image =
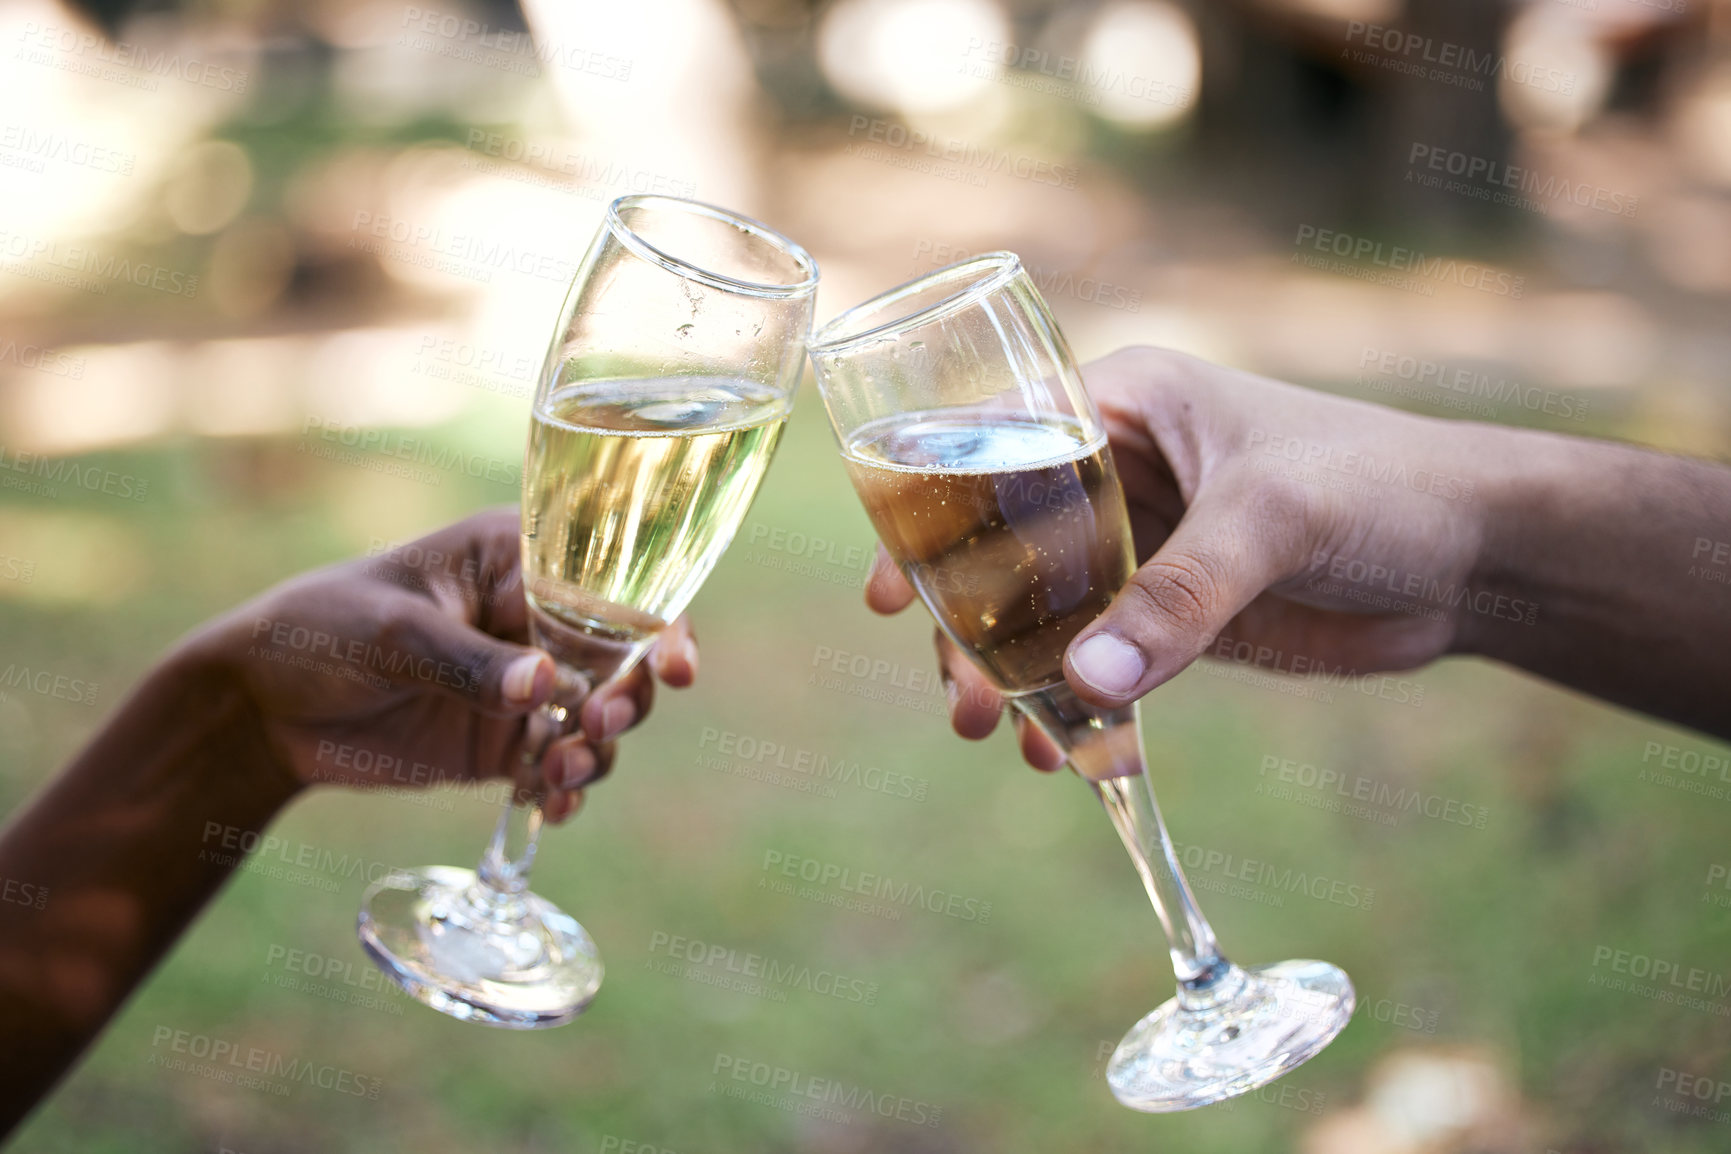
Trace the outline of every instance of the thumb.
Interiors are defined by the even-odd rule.
[[[1286,573],[1296,519],[1259,514],[1251,502],[1223,495],[1212,497],[1198,496],[1161,548],[1133,575],[1104,613],[1070,644],[1065,660],[1067,678],[1078,694],[1096,706],[1115,707],[1131,702],[1178,674],[1195,659],[1245,606]]]
[[[380,633],[383,667],[400,682],[424,685],[467,703],[485,713],[502,716],[522,714],[553,698],[558,673],[554,661],[545,651],[504,641],[450,616],[429,603],[410,612]]]

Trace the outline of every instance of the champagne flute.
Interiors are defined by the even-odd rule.
[[[1065,648],[1128,580],[1135,566],[1125,503],[1101,422],[1054,319],[1014,254],[1000,252],[952,265],[846,311],[814,335],[811,352],[820,390],[852,481],[884,545],[946,633],[1019,711],[1055,741],[1105,804],[1162,924],[1178,984],[1177,995],[1140,1020],[1119,1043],[1108,1066],[1108,1085],[1124,1105],[1151,1112],[1181,1111],[1238,1095],[1271,1081],[1320,1051],[1349,1022],[1356,998],[1347,974],[1325,962],[1299,960],[1242,968],[1226,960],[1183,875],[1146,775],[1136,705],[1105,711],[1081,701],[1063,679]]]
[[[759,223],[712,206],[666,196],[637,194],[613,201],[573,280],[540,377],[526,458],[522,524],[524,583],[533,640],[556,658],[563,692],[529,718],[521,777],[531,776],[550,742],[576,726],[575,698],[628,672],[691,600],[735,534],[761,482],[784,427],[803,367],[818,269],[804,249]],[[540,804],[510,799],[476,871],[437,866],[395,872],[366,891],[356,927],[362,944],[382,970],[414,997],[453,1017],[521,1030],[557,1026],[580,1014],[598,990],[604,970],[593,940],[578,922],[527,888],[542,821]]]

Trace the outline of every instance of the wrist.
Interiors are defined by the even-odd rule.
[[[1452,652],[1496,658],[1506,657],[1512,631],[1532,626],[1537,620],[1544,595],[1543,557],[1555,525],[1569,523],[1570,442],[1554,435],[1530,430],[1474,425],[1471,459],[1477,481],[1476,542],[1466,570],[1466,587],[1500,608],[1496,613],[1461,613]]]
[[[197,635],[172,652],[150,672],[138,695],[149,702],[155,721],[164,731],[158,740],[184,751],[163,764],[208,792],[212,803],[236,810],[230,816],[264,825],[305,787],[272,748],[266,733],[263,717],[239,669],[224,657],[224,649]]]

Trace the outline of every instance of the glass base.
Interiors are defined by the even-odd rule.
[[[460,1019],[512,1029],[550,1028],[572,1020],[589,1005],[601,985],[604,969],[595,945],[581,924],[533,893],[505,894],[479,883],[473,870],[431,865],[420,869],[395,872],[370,886],[363,898],[356,928],[361,943],[381,970],[413,997],[439,1011]]]
[[[1322,961],[1296,960],[1249,968],[1230,966],[1203,992],[1188,991],[1165,1003],[1136,1024],[1118,1045],[1107,1067],[1107,1081],[1115,1097],[1126,1106],[1146,1112],[1172,1112],[1199,1107],[1245,1093],[1274,1080],[1320,1052],[1349,1023],[1355,1007],[1355,993],[1349,977],[1340,969]]]

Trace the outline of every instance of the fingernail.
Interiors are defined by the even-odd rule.
[[[556,664],[554,686],[557,699],[562,702],[570,700],[579,700],[586,697],[592,687],[586,676],[562,664]]]
[[[603,710],[601,733],[595,740],[602,741],[611,740],[626,729],[636,717],[636,709],[632,702],[624,698],[616,698],[607,703]]]
[[[507,666],[503,677],[502,690],[506,701],[515,704],[528,704],[534,697],[537,674],[543,663],[543,658],[537,654],[528,654],[515,659]]]
[[[596,759],[593,753],[587,746],[579,744],[571,746],[563,751],[561,757],[561,786],[568,790],[583,785],[596,770]]]
[[[1112,634],[1103,632],[1085,639],[1071,654],[1071,668],[1079,678],[1098,691],[1113,695],[1125,694],[1134,689],[1144,674],[1145,664],[1139,650]]]

